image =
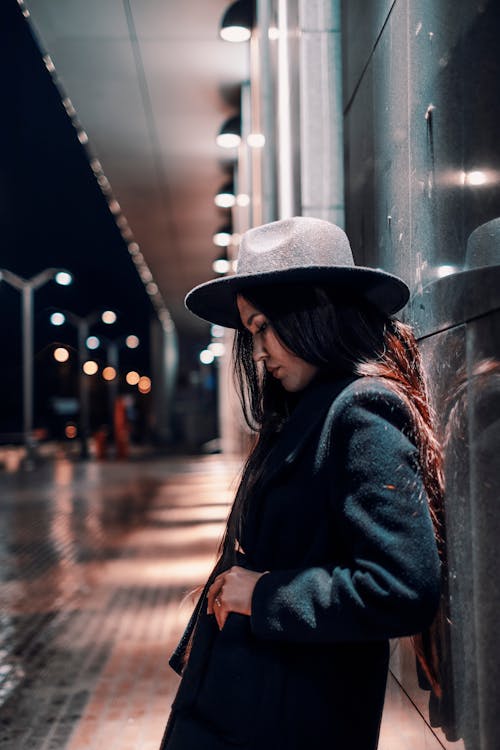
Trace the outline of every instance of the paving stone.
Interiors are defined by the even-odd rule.
[[[238,464],[215,456],[196,459],[179,459],[127,464],[75,464],[62,460],[25,475],[0,475],[1,502],[0,511],[0,741],[2,750],[153,750],[159,745],[178,679],[167,665],[168,656],[190,614],[192,603],[182,604],[187,592],[203,581],[212,564],[227,512]]]

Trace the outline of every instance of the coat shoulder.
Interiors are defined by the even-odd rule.
[[[329,412],[330,421],[350,422],[353,418],[358,417],[363,412],[387,421],[407,433],[411,433],[411,428],[413,422],[409,406],[402,394],[398,392],[397,386],[387,379],[374,376],[363,376],[347,385],[332,403]]]

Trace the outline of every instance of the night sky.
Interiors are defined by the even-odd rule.
[[[155,313],[128,253],[127,248],[89,164],[89,159],[61,102],[61,98],[16,0],[3,0],[0,4],[0,42],[4,57],[0,75],[2,93],[0,179],[0,267],[27,278],[48,267],[62,267],[74,274],[74,283],[66,288],[50,282],[35,293],[35,337],[36,425],[45,426],[51,397],[59,393],[76,395],[76,362],[62,368],[53,361],[52,352],[56,341],[76,346],[76,332],[70,325],[56,328],[49,324],[49,315],[54,309],[65,308],[79,315],[87,315],[95,310],[114,309],[119,317],[113,328],[100,324],[92,327],[92,333],[103,333],[109,338],[135,332],[141,339],[141,348],[123,352],[123,365],[149,375],[149,322]],[[1,393],[0,436],[21,430],[21,348],[20,293],[0,281],[0,313],[2,317],[0,385]],[[91,358],[105,360],[104,355],[97,353]]]

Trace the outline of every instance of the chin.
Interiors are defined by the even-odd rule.
[[[284,390],[290,393],[295,393],[301,391],[305,387],[303,384],[297,383],[290,383],[286,384],[286,383],[282,381],[281,383]]]

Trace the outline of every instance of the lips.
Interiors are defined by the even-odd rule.
[[[272,368],[268,368],[268,372],[274,377],[278,377],[277,373],[279,369],[279,366]]]

